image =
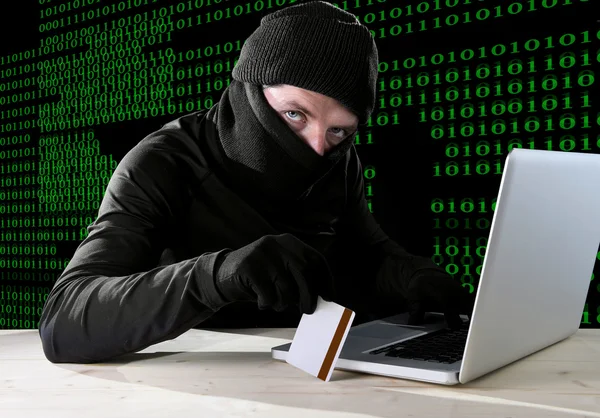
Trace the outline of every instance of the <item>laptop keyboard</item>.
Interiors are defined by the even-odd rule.
[[[456,330],[444,329],[418,337],[407,340],[372,351],[368,354],[383,354],[387,356],[407,359],[411,359],[439,363],[450,364],[461,360],[463,356],[465,347],[468,330],[468,323],[466,325]]]

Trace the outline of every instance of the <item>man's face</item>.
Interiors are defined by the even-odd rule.
[[[265,96],[270,105],[284,122],[302,139],[321,156],[356,131],[358,124],[358,117],[334,99],[318,93],[289,85],[277,85],[264,89]]]

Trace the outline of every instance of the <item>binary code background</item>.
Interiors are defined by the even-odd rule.
[[[600,61],[600,15],[588,0],[349,0],[332,3],[356,15],[374,34],[380,57],[377,106],[367,127],[360,132],[355,143],[364,166],[365,188],[371,211],[387,233],[413,253],[429,256],[473,291],[477,288],[506,154],[514,147],[600,154],[597,68]],[[173,118],[213,106],[228,83],[242,46],[264,15],[297,2],[293,0],[117,0],[22,0],[2,4],[0,56],[0,328],[36,328],[46,295],[87,233],[86,227],[94,221],[108,181],[119,160],[141,139]],[[593,277],[580,326],[600,328],[600,280]],[[594,272],[600,274],[600,251]]]

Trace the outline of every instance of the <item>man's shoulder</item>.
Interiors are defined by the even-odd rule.
[[[198,144],[204,140],[206,126],[204,122],[206,113],[206,109],[201,111],[192,113],[181,116],[166,123],[160,128],[152,132],[138,142],[133,148],[143,149],[146,152],[153,152],[160,153],[165,157],[171,157],[171,163],[182,162],[177,160],[183,158],[189,163],[203,165],[202,149]]]
[[[166,123],[159,129],[150,133],[142,139],[128,151],[116,167],[118,171],[124,171],[131,175],[138,174],[159,183],[173,182],[186,183],[192,178],[196,181],[205,178],[210,172],[207,166],[205,157],[199,145],[203,134],[202,120],[205,116],[206,110],[185,115]]]
[[[132,147],[119,162],[108,185],[108,196],[118,196],[125,194],[130,196],[139,195],[141,200],[146,199],[147,203],[161,209],[160,213],[168,213],[172,215],[179,212],[186,205],[189,198],[190,190],[201,185],[210,174],[210,170],[206,167],[205,160],[198,146],[198,132],[194,133],[197,114],[191,114],[180,117],[149,134]]]
[[[183,115],[171,120],[163,125],[158,131],[169,130],[183,131],[191,135],[196,135],[199,133],[198,130],[202,125],[207,113],[208,113],[209,109],[202,109],[204,110],[197,111]]]
[[[193,145],[197,143],[203,136],[204,123],[207,110],[192,113],[181,116],[166,123],[159,128],[148,135],[140,141],[140,144],[150,147],[157,145],[163,148],[173,148],[175,149],[187,146],[189,148],[195,148]]]

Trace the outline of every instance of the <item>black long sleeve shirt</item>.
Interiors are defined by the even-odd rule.
[[[68,265],[52,288],[41,315],[39,331],[45,355],[52,362],[92,363],[140,350],[157,343],[175,338],[193,327],[211,327],[298,326],[300,312],[259,311],[254,303],[226,303],[215,288],[214,262],[218,251],[241,248],[265,235],[291,232],[325,255],[334,273],[337,301],[357,311],[357,315],[368,312],[402,312],[403,294],[410,279],[419,271],[441,270],[430,259],[411,255],[390,239],[381,229],[368,209],[364,194],[361,164],[354,147],[333,170],[330,180],[312,191],[314,205],[288,216],[297,220],[288,227],[264,216],[255,208],[251,199],[243,197],[220,179],[207,144],[219,137],[215,126],[202,111],[179,118],[143,139],[126,154],[115,170],[108,184],[95,221],[88,228],[89,235],[80,243]]]

